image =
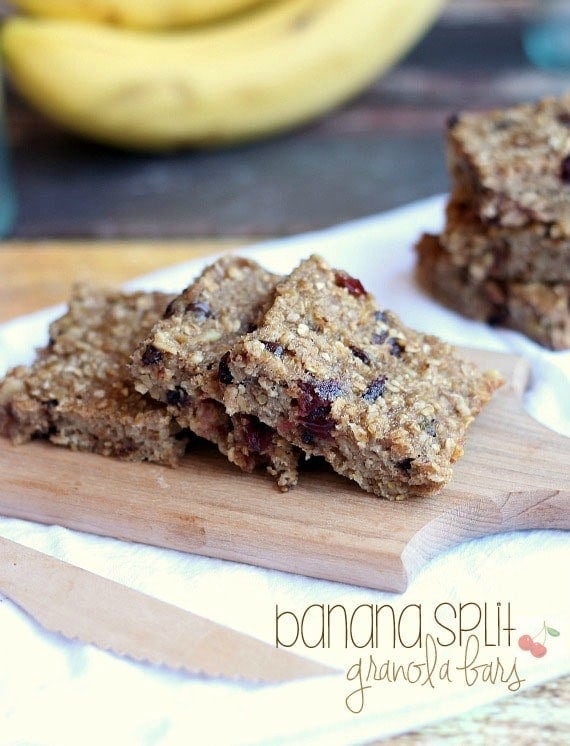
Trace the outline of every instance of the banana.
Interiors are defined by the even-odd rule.
[[[143,29],[163,29],[212,21],[248,9],[264,0],[141,0],[85,0],[10,0],[10,4],[30,14],[45,17],[75,19]]]
[[[231,144],[291,128],[331,109],[359,91],[403,54],[436,16],[445,0],[288,0],[261,7],[258,11],[225,23],[178,33],[146,33],[70,21],[14,17],[7,20],[1,33],[6,66],[15,87],[39,110],[70,130],[98,141],[134,149],[160,150],[184,146],[208,147]]]

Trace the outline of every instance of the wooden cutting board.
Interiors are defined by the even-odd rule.
[[[380,589],[403,591],[417,570],[433,556],[462,541],[503,531],[536,528],[570,528],[570,440],[539,425],[525,413],[520,400],[528,381],[528,366],[523,359],[504,354],[467,350],[463,353],[484,367],[498,368],[508,381],[470,428],[464,457],[456,465],[452,482],[437,496],[395,503],[378,499],[319,465],[307,468],[297,488],[282,495],[264,474],[244,475],[207,447],[191,455],[179,469],[121,462],[95,455],[76,453],[41,442],[16,447],[0,438],[1,514],[164,547]]]

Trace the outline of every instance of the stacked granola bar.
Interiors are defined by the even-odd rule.
[[[438,338],[409,330],[392,312],[380,308],[358,280],[312,256],[286,277],[274,276],[250,260],[229,256],[216,261],[176,298],[156,293],[126,294],[83,287],[76,290],[67,313],[50,327],[50,341],[31,366],[14,368],[0,383],[0,432],[18,442],[40,437],[68,447],[134,460],[174,464],[191,446],[191,433],[212,441],[227,458],[246,472],[263,465],[284,491],[297,483],[299,458],[321,455],[340,474],[356,481],[363,489],[392,500],[438,492],[451,478],[453,464],[462,454],[467,428],[502,380],[493,372],[483,373]]]
[[[441,236],[424,235],[417,246],[419,281],[440,301],[469,317],[518,330],[548,348],[563,349],[570,347],[570,96],[484,113],[465,113],[448,121],[447,150],[452,190],[446,213],[446,224]]]

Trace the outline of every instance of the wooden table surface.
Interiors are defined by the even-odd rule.
[[[0,322],[65,299],[74,280],[90,280],[100,283],[116,283],[152,270],[222,250],[252,238],[294,233],[369,214],[447,189],[441,133],[447,115],[462,108],[506,104],[564,90],[568,83],[567,76],[535,69],[525,60],[520,37],[540,2],[536,0],[453,0],[439,22],[400,64],[350,104],[301,131],[253,145],[217,152],[187,152],[158,156],[126,154],[81,142],[40,118],[13,94],[8,96],[7,121],[19,211],[11,236],[0,245]],[[384,742],[402,746],[410,744],[559,744],[570,741],[570,676],[463,715]]]

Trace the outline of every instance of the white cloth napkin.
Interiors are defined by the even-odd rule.
[[[524,531],[473,540],[445,552],[424,567],[401,596],[79,533],[58,527],[1,518],[0,534],[141,590],[274,644],[276,640],[276,608],[300,616],[313,605],[343,605],[349,614],[359,608],[358,617],[365,627],[362,605],[389,605],[397,616],[406,608],[401,629],[405,643],[418,626],[417,609],[422,608],[421,646],[392,645],[387,635],[376,648],[345,645],[338,627],[333,628],[330,646],[311,648],[298,644],[291,650],[342,668],[348,675],[263,687],[191,676],[133,662],[45,632],[13,604],[0,596],[0,742],[49,746],[112,743],[168,746],[193,743],[224,744],[352,744],[408,730],[512,693],[518,677],[522,688],[570,672],[570,597],[567,578],[570,538],[565,531]],[[548,426],[570,437],[570,352],[550,353],[514,332],[492,329],[449,312],[421,292],[413,282],[413,244],[423,230],[438,231],[442,224],[444,197],[438,196],[394,211],[316,233],[266,243],[241,251],[276,271],[287,271],[313,251],[359,278],[383,306],[396,310],[411,327],[433,332],[453,343],[522,354],[532,362],[532,382],[525,400],[529,413]],[[48,322],[63,310],[60,306],[0,325],[0,374],[14,364],[31,360],[34,346],[44,344]],[[479,655],[464,672],[465,640],[445,647],[428,639],[437,632],[449,639],[461,603],[466,617],[487,606],[487,640],[482,622],[471,635],[480,643]],[[206,262],[191,262],[129,283],[132,288],[181,290]],[[360,698],[356,663],[362,657],[365,676],[371,655],[378,669],[389,659],[418,674],[418,682],[369,680]],[[524,633],[546,641],[547,655],[536,659],[516,643]],[[279,628],[282,641],[290,641],[292,616],[283,615]],[[494,634],[508,625],[514,628],[509,646],[503,631],[500,647],[492,648]],[[438,661],[429,680],[420,664],[435,653]],[[439,603],[447,624],[448,632],[433,621]],[[306,635],[315,633],[315,618],[307,611]],[[442,666],[450,659],[447,679]],[[497,656],[503,669],[497,679]],[[560,635],[547,634],[545,625]]]

